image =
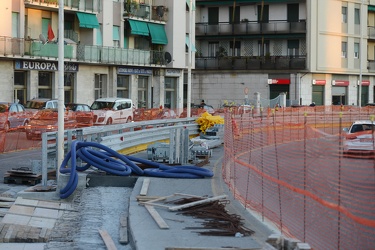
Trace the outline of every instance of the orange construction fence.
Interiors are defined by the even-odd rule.
[[[375,249],[375,158],[359,155],[346,158],[342,151],[343,128],[348,127],[354,120],[374,120],[375,108],[371,107],[360,108],[344,106],[317,106],[313,107],[283,108],[259,110],[259,113],[236,114],[228,110],[225,114],[225,138],[224,143],[225,153],[223,161],[222,176],[234,195],[245,207],[257,212],[264,222],[270,223],[287,237],[293,237],[310,244],[313,249],[335,250],[340,249]]]

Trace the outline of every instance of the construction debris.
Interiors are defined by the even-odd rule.
[[[246,236],[252,235],[254,231],[245,227],[239,215],[229,214],[225,208],[225,205],[229,203],[229,200],[211,200],[210,202],[198,204],[194,206],[190,206],[182,209],[182,210],[179,214],[187,216],[191,216],[205,220],[202,223],[203,227],[189,227],[185,229],[207,230],[205,231],[198,231],[199,235],[212,236],[233,236],[237,235]],[[201,198],[189,197],[191,198],[184,198],[173,201],[173,204],[179,205],[196,203],[202,200]]]

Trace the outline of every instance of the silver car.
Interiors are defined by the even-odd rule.
[[[29,122],[32,115],[32,113],[25,110],[24,106],[22,104],[16,103],[0,102],[0,130],[4,130],[7,131],[11,129],[20,128],[25,127]]]

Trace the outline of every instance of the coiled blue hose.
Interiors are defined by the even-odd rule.
[[[66,174],[70,174],[68,182],[66,186],[60,190],[60,198],[64,199],[70,196],[75,190],[78,184],[78,175],[77,171],[84,171],[92,166],[107,172],[111,174],[123,176],[128,176],[132,173],[139,175],[143,175],[156,177],[179,178],[196,178],[213,177],[213,171],[195,166],[172,166],[150,161],[132,156],[125,156],[101,144],[93,142],[89,142],[73,141],[70,152],[65,157],[60,168],[60,173]],[[149,167],[143,170],[134,163],[135,162],[141,163]],[[87,164],[83,166],[77,166],[77,159],[80,159]],[[71,167],[67,167],[70,159]]]

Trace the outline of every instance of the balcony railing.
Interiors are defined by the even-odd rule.
[[[165,56],[165,52],[161,51],[131,49],[127,49],[103,46],[78,45],[74,44],[64,45],[64,58],[74,61],[81,62],[106,64],[125,65],[148,66],[166,66]],[[19,38],[2,37],[0,39],[0,57],[31,58],[51,59],[56,60],[58,59],[58,43],[47,43],[43,44],[41,41],[35,40],[27,40]]]
[[[164,6],[152,6],[147,4],[143,4],[133,3],[128,4],[125,1],[124,6],[124,17],[127,18],[134,18],[132,17],[143,19],[147,21],[152,21],[150,20],[167,22],[167,8]]]
[[[67,9],[80,11],[91,12],[97,12],[97,14],[100,10],[100,0],[64,0],[64,8]],[[59,6],[59,0],[24,0],[25,4],[29,5],[33,5],[35,7],[39,7],[37,6],[44,7],[49,7],[58,8]]]
[[[243,35],[266,34],[287,34],[306,33],[306,21],[294,22],[288,22],[284,21],[274,21],[267,23],[248,22],[234,23],[220,23],[216,24],[202,23],[196,23],[196,36],[217,35]]]
[[[195,58],[195,69],[228,70],[306,70],[306,58],[304,57],[273,56],[269,57],[232,57],[210,58]]]

